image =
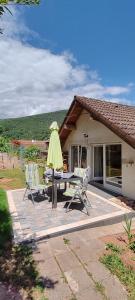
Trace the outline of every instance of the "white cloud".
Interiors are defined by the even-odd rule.
[[[29,115],[68,108],[75,94],[91,97],[103,98],[108,97],[112,99],[113,96],[119,100],[120,96],[124,97],[132,88],[132,84],[125,86],[104,86],[98,74],[95,70],[91,70],[88,66],[79,65],[71,53],[65,52],[61,54],[57,55],[53,53],[48,49],[39,49],[28,44],[28,37],[32,35],[36,36],[36,34],[28,29],[24,22],[20,11],[14,9],[13,16],[8,15],[4,16],[3,25],[5,29],[4,35],[0,36],[0,55],[2,59],[0,61],[0,118],[21,116],[25,115]]]

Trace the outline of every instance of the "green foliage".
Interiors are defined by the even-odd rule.
[[[2,5],[15,4],[23,4],[27,5],[36,4],[36,5],[40,3],[40,0],[0,0],[0,4]]]
[[[130,243],[129,247],[135,254],[135,241],[134,241]]]
[[[39,148],[33,145],[34,146],[31,146],[25,149],[24,156],[25,157],[27,161],[35,161],[39,156],[40,151]]]
[[[63,238],[64,243],[65,245],[69,245],[70,244],[70,240],[66,238]]]
[[[59,111],[50,113],[46,113],[32,116],[10,119],[0,120],[0,126],[1,134],[3,137],[7,137],[11,139],[28,139],[33,140],[31,139],[37,140],[41,140],[48,139],[50,135],[50,131],[49,128],[52,122],[55,120],[57,121],[59,126],[61,125],[66,114],[66,110],[61,110],[63,111]]]
[[[130,268],[126,267],[121,260],[116,254],[112,253],[113,254],[105,255],[99,259],[111,272],[117,276],[120,280],[127,288],[129,292],[130,298],[131,299],[135,299],[135,271]]]
[[[128,238],[128,240],[129,246],[133,238],[133,235],[131,231],[132,229],[132,219],[128,219],[127,215],[125,218],[125,225],[123,225],[124,228]]]
[[[5,138],[1,136],[0,137],[0,152],[8,152],[6,153],[10,152],[10,148],[11,148],[8,140]]]
[[[1,190],[0,191],[0,253],[4,250],[6,243],[10,241],[11,237],[11,232],[12,228],[11,223],[11,218],[9,212],[8,206],[7,199],[5,191]]]
[[[122,253],[122,249],[118,246],[112,243],[107,243],[106,246],[106,250],[110,250],[115,253],[119,253],[118,254]]]
[[[96,291],[100,292],[102,294],[106,293],[105,292],[105,288],[101,282],[96,281],[95,283],[95,287]]]

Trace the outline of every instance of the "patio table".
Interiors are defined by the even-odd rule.
[[[63,177],[65,178],[62,177],[58,178],[54,177],[52,180],[52,176],[49,175],[49,176],[44,175],[48,178],[49,181],[53,182],[54,188],[54,198],[52,204],[52,208],[57,208],[57,186],[61,184],[61,183],[65,183],[65,189],[67,184],[68,183],[72,183],[72,182],[80,180],[80,182],[83,182],[83,178],[78,176],[73,175],[72,177],[67,178]]]

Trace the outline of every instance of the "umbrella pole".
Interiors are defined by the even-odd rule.
[[[52,208],[54,208],[54,169],[52,169]]]

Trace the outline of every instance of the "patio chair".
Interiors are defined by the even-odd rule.
[[[90,168],[89,167],[87,168],[80,168],[76,167],[74,170],[74,175],[79,177],[83,179],[81,180],[84,180],[86,172],[89,173]],[[77,186],[75,185],[80,185],[80,180],[75,180],[77,181],[73,181],[69,184],[72,186],[72,185]]]
[[[91,206],[91,204],[87,196],[87,189],[89,178],[88,170],[86,168],[85,173],[85,175],[82,183],[78,183],[80,184],[74,188],[67,188],[67,189],[64,193],[63,195],[69,197],[71,197],[71,201],[70,199],[67,207],[66,210],[66,212],[68,212],[70,207],[73,202],[78,200],[82,203],[83,203],[84,206],[86,210],[88,215],[89,215],[89,209]]]
[[[26,188],[23,199],[24,201],[27,192],[29,191],[32,199],[33,205],[34,203],[34,198],[33,191],[35,192],[36,190],[36,196],[42,191],[45,195],[47,188],[47,184],[40,184],[39,174],[38,165],[34,163],[33,164],[29,164],[25,165],[25,172],[26,184]]]

